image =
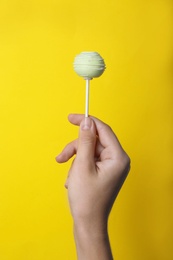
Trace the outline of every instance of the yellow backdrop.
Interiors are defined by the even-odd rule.
[[[64,184],[70,164],[58,165],[54,159],[66,143],[77,137],[78,129],[67,122],[67,115],[71,112],[84,113],[85,81],[74,73],[72,65],[75,55],[83,51],[97,51],[104,57],[107,69],[103,76],[91,82],[90,113],[102,119],[112,126],[132,160],[132,170],[118,198],[110,216],[109,229],[112,248],[115,259],[127,260],[173,260],[172,242],[173,238],[173,209],[172,205],[173,191],[173,140],[172,136],[173,120],[172,58],[171,20],[172,0],[124,0],[120,1],[106,0],[90,0],[86,1],[76,0],[0,0],[0,7],[0,260],[39,260],[76,259],[72,230],[72,223]]]

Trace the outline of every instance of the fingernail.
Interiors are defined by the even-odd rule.
[[[86,117],[82,123],[82,128],[83,130],[87,130],[91,128],[92,122],[92,120],[88,117]]]

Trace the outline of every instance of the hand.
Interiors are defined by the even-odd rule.
[[[69,120],[72,124],[80,126],[79,138],[67,145],[60,155],[56,158],[58,163],[62,163],[68,161],[76,153],[76,157],[73,162],[65,185],[68,190],[68,194],[71,211],[74,221],[76,234],[79,234],[83,229],[82,233],[87,231],[91,238],[91,233],[100,236],[100,234],[107,234],[107,222],[108,216],[117,195],[127,175],[130,168],[130,159],[121,146],[117,138],[110,127],[95,117],[84,118],[84,115],[74,114],[69,115]],[[81,259],[85,259],[83,255],[81,255]],[[86,259],[98,259],[90,257]],[[105,259],[113,259],[111,258],[102,258]]]

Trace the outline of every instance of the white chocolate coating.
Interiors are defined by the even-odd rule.
[[[75,57],[74,64],[74,69],[76,73],[80,76],[85,78],[86,79],[90,79],[98,77],[102,75],[106,67],[103,58],[96,52],[81,52],[80,54]]]

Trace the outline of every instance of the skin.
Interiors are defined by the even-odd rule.
[[[70,114],[68,118],[71,124],[79,126],[79,135],[78,139],[73,141],[66,146],[56,159],[58,163],[63,163],[67,161],[76,154],[76,156],[71,166],[65,185],[68,190],[68,196],[71,212],[74,222],[74,234],[76,245],[78,260],[109,260],[113,259],[107,230],[108,216],[115,200],[130,169],[130,159],[120,144],[116,136],[108,125],[104,123],[100,120],[94,117],[84,118],[84,115],[76,114]]]

